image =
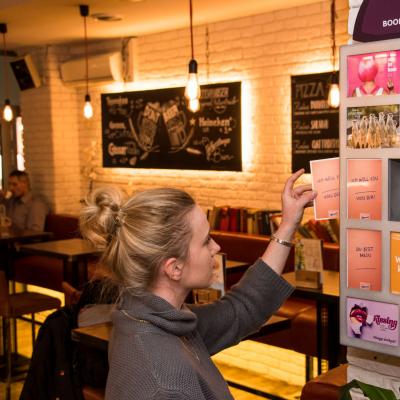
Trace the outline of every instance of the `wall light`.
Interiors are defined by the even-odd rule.
[[[4,90],[5,95],[5,99],[3,111],[3,116],[4,120],[10,122],[13,118],[13,111],[11,107],[10,101],[8,97],[8,71],[6,63],[7,63],[7,52],[6,41],[7,25],[4,23],[0,23],[0,31],[3,35],[3,72],[5,84],[5,92]]]
[[[189,63],[189,72],[187,84],[185,90],[185,96],[188,101],[188,108],[193,112],[199,111],[200,105],[199,99],[201,94],[200,87],[198,81],[197,69],[198,65],[194,57],[193,29],[193,15],[192,0],[189,0],[190,14],[190,28],[191,50],[191,59]]]
[[[86,87],[85,102],[83,112],[85,118],[88,119],[92,118],[93,114],[93,108],[91,103],[91,99],[89,93],[89,84],[88,61],[88,54],[87,31],[87,18],[89,14],[89,5],[79,5],[80,13],[84,20],[84,36],[85,56],[85,60],[86,72],[85,76],[86,82]]]

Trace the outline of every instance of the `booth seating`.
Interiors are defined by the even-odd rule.
[[[317,353],[316,320],[317,320],[316,309],[316,303],[312,300],[297,298],[291,295],[280,308],[276,313],[276,315],[290,318],[292,322],[289,329],[257,339],[257,341],[299,352],[308,356],[316,357]],[[261,256],[269,242],[269,236],[221,231],[212,231],[211,235],[216,242],[221,246],[221,251],[227,254],[228,259],[245,262],[251,264],[255,262],[257,258]],[[339,271],[339,246],[336,244],[324,243],[323,250],[323,257],[324,269],[330,270]],[[244,271],[228,271],[227,276],[227,284],[228,288],[238,282]],[[283,273],[293,271],[294,267],[294,249],[292,248]],[[326,347],[323,343],[322,353],[325,358],[326,355]]]
[[[302,390],[301,396],[300,400],[337,400],[339,397],[339,392],[341,387],[347,383],[347,364],[344,364],[332,369],[321,375],[320,375],[306,383]]]
[[[35,285],[58,291],[62,291],[61,284],[63,280],[63,264],[62,260],[51,257],[35,255],[22,255],[14,261],[14,269],[13,279],[18,282]],[[80,236],[79,231],[79,222],[77,216],[62,214],[49,214],[46,218],[45,227],[45,231],[50,232],[53,234],[50,240],[59,240],[75,238]]]

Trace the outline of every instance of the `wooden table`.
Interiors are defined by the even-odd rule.
[[[24,245],[20,247],[20,251],[29,254],[46,256],[61,259],[63,263],[64,279],[68,281],[68,274],[71,270],[71,280],[73,285],[78,286],[79,282],[79,267],[82,262],[84,266],[85,280],[87,280],[87,258],[90,256],[98,255],[99,251],[94,248],[89,242],[83,239],[76,238],[72,239],[69,239],[53,241]]]
[[[85,327],[72,329],[72,339],[75,341],[90,347],[98,349],[98,350],[107,351],[112,328],[112,323],[103,323]],[[280,330],[290,328],[291,319],[277,316],[272,316],[260,329],[259,331],[246,337],[245,339],[254,339],[263,336],[267,334],[274,333]]]
[[[317,289],[305,288],[297,286],[294,272],[286,273],[282,275],[285,279],[295,287],[293,296],[306,299],[314,300],[317,308],[317,347],[318,369],[318,374],[322,373],[322,344],[327,333],[328,353],[328,358],[329,368],[333,368],[339,365],[340,361],[340,337],[339,326],[340,322],[339,315],[340,289],[340,272],[323,270],[323,283],[321,289]]]

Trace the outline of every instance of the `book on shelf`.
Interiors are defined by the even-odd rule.
[[[229,231],[235,232],[239,232],[240,230],[240,208],[230,207],[228,208],[229,222]]]
[[[229,217],[230,219],[229,211],[229,207],[227,206],[222,206],[220,209],[219,218],[217,226],[217,229],[224,231],[228,231],[229,229]]]
[[[250,234],[256,233],[256,227],[255,218],[256,210],[254,209],[247,209],[247,219],[246,217],[247,225],[247,233],[252,233]]]

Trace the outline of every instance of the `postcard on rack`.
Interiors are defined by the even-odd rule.
[[[348,297],[347,300],[347,308],[346,312],[347,318],[347,333],[348,337],[369,341],[392,346],[399,346],[399,329],[398,325],[399,319],[399,305],[393,304]]]
[[[312,182],[312,187],[318,194],[314,202],[314,216],[315,220],[321,220],[339,218],[340,198],[340,168],[339,157],[331,158],[310,161],[310,167]]]
[[[296,286],[301,287],[316,288],[316,289],[321,287],[323,279],[323,255],[322,257],[323,240],[318,239],[299,238],[295,243],[295,272]]]
[[[382,208],[382,159],[349,159],[347,162],[347,218],[352,219],[381,220]]]
[[[400,50],[389,50],[380,52],[351,55],[347,56],[347,69],[348,85],[347,96],[350,97],[376,96],[397,94],[400,93],[400,78],[399,74],[400,68]]]
[[[400,294],[400,232],[390,232],[390,267],[391,265],[390,284],[391,292],[396,294]]]
[[[347,108],[346,144],[348,148],[358,149],[375,148],[393,148],[398,146],[400,135],[400,128],[399,124],[400,118],[400,104],[392,104],[390,105],[362,106],[356,107],[351,107]]]
[[[354,229],[347,229],[347,278],[348,288],[352,288],[377,291],[381,291],[381,284],[382,256],[381,252],[382,244],[382,236],[381,231],[374,230]]]

